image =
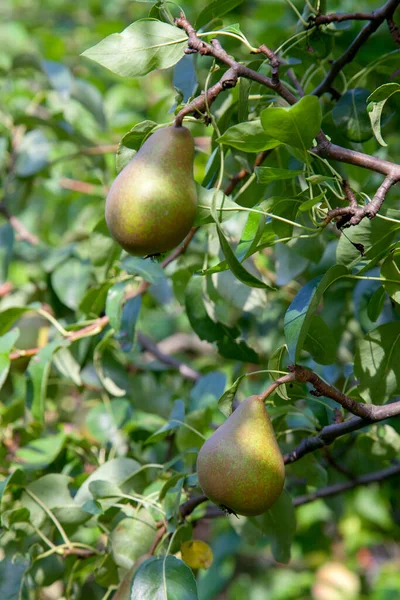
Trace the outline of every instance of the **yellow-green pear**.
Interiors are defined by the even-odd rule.
[[[108,227],[112,236],[128,253],[139,256],[160,254],[176,247],[188,234],[194,223],[197,206],[197,196],[193,176],[194,142],[190,131],[184,127],[168,127],[157,131],[148,138],[136,154],[115,179],[109,191],[106,202],[105,216]]]
[[[271,507],[279,497],[283,489],[285,477],[284,464],[264,402],[259,396],[251,396],[244,401],[239,406],[205,443],[200,450],[197,461],[197,469],[199,482],[205,494],[216,504],[238,515],[253,516],[261,514]]]

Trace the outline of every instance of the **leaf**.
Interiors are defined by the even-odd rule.
[[[139,511],[128,506],[120,511],[127,516],[119,520],[117,524],[111,532],[109,538],[111,549],[111,555],[116,565],[124,569],[130,569],[139,557],[149,552],[157,530],[155,522],[150,512],[142,507]]]
[[[121,349],[125,352],[130,352],[132,348],[134,340],[137,320],[138,320],[142,303],[142,296],[138,295],[128,299],[123,307],[120,331],[116,337],[121,345]]]
[[[66,438],[64,433],[60,433],[55,435],[50,435],[31,441],[28,444],[17,449],[16,454],[19,463],[26,469],[41,469],[46,467],[56,460],[65,444]]]
[[[9,370],[11,362],[8,356],[20,334],[19,329],[15,328],[4,335],[0,337],[0,389],[1,389],[6,380]]]
[[[25,489],[21,497],[21,504],[30,511],[30,521],[34,527],[41,528],[45,522],[50,519],[48,515],[41,504],[53,512],[58,520],[64,524],[79,524],[89,519],[90,515],[85,512],[75,505],[68,487],[72,479],[64,474],[52,473],[40,477],[25,487]]]
[[[385,290],[383,286],[379,286],[371,296],[368,303],[367,312],[368,317],[372,322],[376,322],[380,315],[382,311],[384,304],[386,295]]]
[[[31,412],[33,418],[44,424],[44,415],[47,386],[53,355],[60,347],[69,345],[68,340],[57,340],[46,345],[34,356],[30,360],[27,372],[29,377],[27,395],[27,405]]]
[[[139,275],[152,284],[156,284],[165,278],[165,274],[160,264],[149,258],[148,259],[144,259],[132,256],[130,256],[121,261],[121,268],[131,275]]]
[[[185,417],[185,406],[183,400],[175,400],[168,422],[164,425],[157,431],[148,438],[145,443],[147,444],[151,443],[155,443],[163,439],[173,431],[177,429],[184,423]]]
[[[400,247],[390,252],[384,261],[381,267],[381,276],[386,280],[392,280],[390,281],[383,281],[382,285],[384,289],[394,301],[400,304]]]
[[[321,126],[322,118],[321,108],[318,99],[314,96],[304,96],[294,105],[288,108],[274,107],[266,109],[261,112],[261,122],[264,129],[268,135],[288,145],[306,151],[311,148],[313,139],[317,136]]]
[[[193,277],[189,282],[186,291],[185,303],[187,315],[191,325],[198,336],[202,339],[211,342],[216,342],[221,355],[227,358],[249,362],[258,363],[259,359],[255,351],[248,346],[244,341],[236,341],[240,331],[228,327],[218,322],[213,321],[209,316],[204,305],[202,277]]]
[[[294,170],[277,168],[269,167],[256,167],[255,170],[257,177],[258,183],[264,184],[268,184],[274,181],[280,180],[293,179],[299,175],[303,174],[303,170]]]
[[[259,152],[275,148],[281,144],[281,142],[273,139],[267,135],[259,120],[244,122],[230,127],[216,140],[218,143],[226,145],[248,153]]]
[[[182,559],[187,566],[193,569],[197,569],[201,568],[206,569],[210,568],[213,562],[213,553],[211,547],[206,543],[200,540],[190,540],[184,542],[181,546],[181,553]]]
[[[304,345],[311,322],[311,320],[315,313],[326,289],[342,277],[348,274],[346,267],[339,265],[335,265],[328,270],[325,275],[316,278],[308,282],[298,293],[294,299],[286,312],[284,320],[284,328],[285,336],[290,358],[294,363],[298,362]]]
[[[382,404],[400,391],[400,321],[394,321],[379,326],[371,331],[360,341],[355,355],[354,366],[354,373],[360,384],[358,388],[360,394],[365,401],[375,404]]]
[[[318,314],[314,314],[311,319],[306,339],[304,343],[304,349],[309,352],[315,361],[319,364],[328,365],[332,364],[336,361],[337,343],[334,335],[332,331],[325,322]]]
[[[7,555],[0,562],[0,597],[4,600],[20,600],[23,586],[24,586],[24,575],[29,566],[29,560],[17,554],[13,556]]]
[[[234,216],[235,212],[241,208],[220,190],[208,189],[198,184],[196,184],[198,199],[198,207],[195,222],[195,226],[203,225],[214,222],[212,215],[212,207],[215,206],[215,209],[220,221],[227,220]],[[223,208],[230,209],[224,211]]]
[[[51,85],[60,95],[64,101],[68,101],[74,81],[73,77],[69,68],[60,62],[49,60],[40,60],[40,67],[47,76]]]
[[[265,216],[253,212],[248,214],[246,224],[242,232],[241,239],[236,249],[236,255],[239,261],[243,261],[254,253],[255,253],[257,246],[261,239],[265,228]]]
[[[0,227],[0,285],[4,283],[7,279],[8,271],[10,263],[12,258],[15,235],[14,234],[14,230],[10,224],[6,222],[6,224]]]
[[[232,404],[233,402],[240,384],[247,375],[243,375],[238,378],[235,381],[221,396],[218,401],[218,407],[221,412],[228,418],[232,412]]]
[[[118,173],[124,168],[133,157],[147,138],[157,127],[157,123],[150,120],[146,120],[135,125],[122,139],[118,147],[116,158],[116,165]]]
[[[308,454],[303,457],[301,461],[293,463],[289,466],[290,472],[294,473],[298,477],[306,480],[306,485],[318,488],[326,486],[328,482],[328,475],[326,470],[318,461],[313,454]]]
[[[155,600],[198,600],[196,582],[192,572],[183,562],[172,556],[150,558],[140,565],[134,576],[130,592],[130,600],[150,599]]]
[[[250,287],[272,289],[269,285],[258,279],[248,271],[245,268],[238,260],[225,237],[221,227],[217,221],[216,222],[217,232],[223,253],[228,264],[232,272],[239,281]]]
[[[208,407],[209,406],[213,407],[215,406],[225,387],[226,381],[226,375],[220,371],[212,371],[200,378],[190,392],[189,406],[189,410],[193,411]]]
[[[89,486],[94,482],[100,480],[115,484],[120,487],[125,492],[124,486],[133,479],[135,478],[135,474],[140,470],[141,466],[137,461],[129,458],[122,457],[109,460],[102,465],[88,477],[79,489],[74,498],[75,503],[82,506],[84,503],[93,499]],[[129,489],[133,487],[131,485]]]
[[[126,287],[132,283],[133,279],[126,279],[126,280],[116,283],[108,290],[106,303],[105,312],[109,319],[111,328],[112,327],[116,333],[119,331],[121,323],[122,312],[122,308],[126,292]]]
[[[296,530],[296,521],[295,512],[291,497],[287,491],[283,490],[282,494],[274,505],[265,513],[257,517],[253,517],[249,520],[266,534],[271,541],[271,547],[272,553],[276,561],[281,563],[288,564],[290,560],[290,553],[292,541]]]
[[[112,444],[116,447],[122,442],[119,430],[128,419],[131,413],[131,407],[129,401],[125,399],[115,399],[110,402],[110,407],[103,404],[99,404],[88,411],[85,422],[89,432],[94,438],[102,444]]]
[[[93,364],[96,370],[96,372],[101,382],[104,387],[112,396],[121,397],[126,395],[126,390],[121,388],[104,372],[103,363],[103,355],[107,348],[110,342],[110,338],[113,334],[113,330],[110,330],[97,345],[94,350],[93,355]]]
[[[74,79],[71,91],[71,97],[77,101],[88,110],[88,111],[103,130],[105,130],[107,126],[107,121],[103,101],[103,97],[98,88],[89,82],[83,79]]]
[[[188,102],[191,97],[195,94],[198,85],[196,71],[194,67],[194,62],[193,55],[184,55],[174,67],[173,80],[173,84],[176,90],[178,90],[181,94],[182,102]]]
[[[388,146],[382,138],[381,129],[381,117],[384,106],[388,99],[394,94],[400,91],[400,84],[396,83],[388,83],[380,86],[368,97],[366,101],[373,104],[367,108],[373,132],[378,142],[383,146]]]
[[[88,287],[91,277],[91,268],[88,260],[81,260],[77,258],[70,258],[59,265],[53,272],[51,276],[52,285],[54,290],[61,302],[71,309],[76,311]]]
[[[286,369],[288,356],[288,350],[286,345],[284,344],[275,351],[270,358],[268,362],[268,370],[272,371],[270,375],[273,381],[274,381],[281,376],[279,373],[274,373],[273,371],[282,371]],[[286,401],[290,399],[287,392],[287,385],[285,384],[280,386],[275,390],[279,397]]]
[[[0,506],[3,499],[4,494],[9,486],[14,485],[22,485],[25,481],[25,474],[20,468],[16,468],[13,472],[8,475],[4,480],[0,482]]]
[[[212,0],[200,13],[197,18],[195,24],[195,28],[199,29],[217,17],[221,17],[228,13],[241,4],[244,0]]]
[[[44,168],[47,164],[51,148],[49,140],[42,131],[37,128],[26,133],[18,149],[18,153],[15,168],[15,173],[20,177],[24,178],[33,176]]]
[[[184,50],[187,44],[187,37],[183,30],[160,21],[143,19],[133,23],[120,33],[115,33],[107,37],[96,45],[85,51],[82,55],[100,64],[116,74],[127,77],[141,77],[155,70],[169,68],[178,62],[184,55]]]
[[[371,123],[366,110],[366,105],[369,94],[368,90],[361,88],[357,88],[349,90],[343,94],[332,110],[332,117],[335,125],[348,140],[355,142],[364,142],[372,137]]]

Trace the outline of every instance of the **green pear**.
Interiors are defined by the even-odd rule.
[[[200,450],[197,461],[197,468],[199,483],[207,497],[218,505],[238,515],[253,516],[261,514],[271,507],[281,494],[284,485],[285,475],[283,459],[276,441],[272,425],[262,399],[258,396],[252,396],[243,401],[240,405],[204,444]]]
[[[193,176],[194,142],[190,131],[184,127],[168,127],[157,131],[148,138],[133,158],[117,176],[110,189],[106,201],[105,218],[112,237],[130,254],[141,256],[159,254],[175,248],[186,236],[193,226],[197,207],[197,196]]]

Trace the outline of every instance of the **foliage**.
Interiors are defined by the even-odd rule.
[[[397,401],[400,393],[400,214],[398,181],[400,148],[399,14],[382,23],[327,85],[328,78],[366,23],[355,19],[318,21],[326,13],[378,10],[379,1],[272,0],[264,2],[185,0],[185,16],[215,53],[185,53],[190,40],[173,2],[76,2],[4,0],[0,8],[0,179],[0,361],[1,477],[0,598],[29,600],[47,598],[122,600],[138,598],[180,600],[225,598],[322,599],[329,575],[341,581],[343,598],[391,599],[400,595],[400,578],[395,562],[399,550],[398,477],[375,483],[399,472],[400,430],[398,419],[365,420],[354,428],[348,399],[381,408]],[[171,123],[183,113],[196,142],[195,174],[199,199],[196,227],[183,247],[157,259],[129,257],[111,238],[104,221],[104,197],[113,180],[155,128]],[[286,491],[268,513],[251,519],[226,516],[202,499],[196,475],[197,450],[231,411],[233,401],[267,391],[267,406],[286,465]],[[346,396],[340,407],[333,392],[293,377],[268,388],[295,363],[307,367]],[[248,77],[234,68],[230,85],[217,85],[228,72],[214,37],[233,60],[257,74]],[[335,145],[352,151],[348,156],[320,143],[320,128]],[[203,89],[209,99],[200,111],[190,109]],[[305,452],[306,438],[314,440]]]

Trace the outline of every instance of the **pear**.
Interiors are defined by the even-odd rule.
[[[194,142],[190,131],[184,127],[169,127],[157,131],[148,138],[136,154],[115,179],[109,191],[106,202],[105,218],[112,237],[129,253],[137,256],[156,255],[173,249],[186,237],[194,223],[197,206],[197,196],[193,176]]]
[[[280,495],[284,485],[285,475],[283,459],[276,441],[272,425],[262,399],[258,396],[251,396],[244,401],[239,406],[205,443],[200,450],[197,461],[197,468],[199,483],[207,497],[218,505],[238,515],[251,516],[260,515],[273,505]]]

